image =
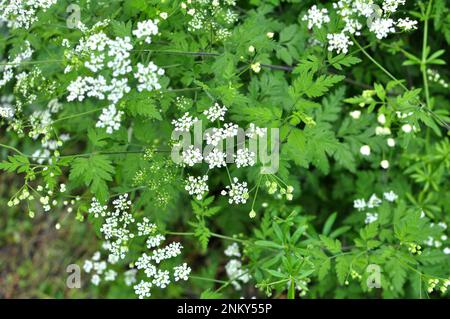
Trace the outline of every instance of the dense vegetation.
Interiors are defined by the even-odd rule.
[[[450,280],[450,241],[447,226],[450,221],[450,160],[447,49],[450,39],[450,9],[447,1],[363,0],[318,1],[310,0],[129,0],[89,1],[43,0],[14,1],[0,0],[0,170],[0,207],[0,297],[199,298],[445,298]],[[202,153],[196,146],[183,147],[178,137],[209,128],[200,144],[212,153]],[[220,146],[239,135],[239,129],[245,130],[245,140],[224,151]],[[270,161],[251,147],[265,139],[269,145]],[[81,270],[81,287],[71,276]]]

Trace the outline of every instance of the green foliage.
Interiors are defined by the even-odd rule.
[[[400,11],[419,21],[415,30],[404,32],[396,25],[396,34],[380,39],[363,27],[360,36],[349,37],[353,44],[343,51],[330,50],[328,35],[340,33],[345,24],[329,1],[271,0],[221,1],[218,9],[209,1],[163,1],[157,0],[79,1],[87,31],[65,27],[67,1],[62,0],[44,12],[29,30],[1,25],[0,56],[7,62],[22,52],[27,40],[34,52],[30,58],[15,66],[12,80],[0,88],[0,98],[12,95],[14,100],[0,99],[0,169],[2,173],[0,205],[6,208],[0,220],[0,259],[8,264],[5,283],[11,291],[34,285],[30,297],[72,297],[134,298],[133,287],[125,284],[125,271],[136,268],[136,259],[151,250],[144,239],[130,237],[122,243],[129,255],[110,266],[119,274],[114,282],[103,280],[99,287],[84,283],[82,292],[61,293],[60,280],[26,283],[10,288],[17,278],[30,278],[29,272],[47,272],[50,266],[34,269],[23,259],[16,272],[14,259],[3,252],[26,251],[35,246],[36,238],[20,247],[24,231],[50,243],[54,234],[42,235],[39,230],[51,226],[68,238],[58,242],[58,263],[80,263],[103,245],[102,221],[93,217],[90,204],[95,197],[103,206],[128,193],[133,217],[152,221],[169,242],[181,242],[184,252],[169,267],[186,262],[193,269],[188,283],[178,281],[164,290],[152,289],[152,298],[197,298],[208,299],[249,297],[293,298],[445,298],[450,273],[449,236],[448,232],[450,199],[450,111],[447,64],[450,39],[450,14],[447,0],[410,2]],[[205,163],[194,167],[179,165],[172,160],[174,121],[188,114],[201,120],[203,127],[219,127],[220,121],[209,122],[203,112],[216,103],[227,107],[224,123],[279,129],[279,163],[275,174],[261,174],[261,160],[251,167],[209,168]],[[109,85],[114,77],[108,65],[117,55],[108,56],[96,73],[86,63],[89,54],[75,54],[73,49],[84,37],[101,32],[110,39],[129,37],[133,48],[128,52],[132,71],[117,78],[128,78],[129,88],[115,104],[107,94],[68,100],[68,86],[80,77],[102,77]],[[160,84],[158,89],[140,90],[136,65],[153,63],[165,71],[147,82]],[[222,193],[235,177],[246,183],[248,197],[244,205],[235,205]],[[312,4],[329,9],[330,23],[309,28],[304,18]],[[147,43],[133,34],[139,22],[158,19],[158,32]],[[208,191],[189,197],[187,176],[207,176]],[[110,131],[98,123],[102,116],[115,125]],[[104,110],[114,103],[117,113],[105,117]],[[5,116],[7,103],[12,103],[14,116]],[[196,15],[191,14],[181,3],[192,6]],[[8,62],[0,66],[3,75]]]

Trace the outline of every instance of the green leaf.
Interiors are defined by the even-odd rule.
[[[69,177],[71,180],[80,181],[90,188],[90,191],[101,201],[106,201],[108,197],[108,187],[106,182],[112,181],[112,176],[115,171],[110,160],[105,155],[95,155],[86,158],[80,157],[75,159],[72,163]]]

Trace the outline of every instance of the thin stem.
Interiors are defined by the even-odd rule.
[[[211,278],[202,277],[200,276],[190,275],[189,278],[192,279],[205,281],[217,283],[223,284],[227,284],[228,283],[227,281],[219,280]]]
[[[13,151],[23,156],[29,157],[28,156],[20,151],[14,147],[8,145],[2,144],[0,142],[0,147],[1,147],[12,150]]]
[[[370,60],[380,69],[393,80],[399,84],[404,90],[409,91],[409,89],[393,75],[379,63],[360,45],[354,37],[352,37],[353,41],[368,59]]]

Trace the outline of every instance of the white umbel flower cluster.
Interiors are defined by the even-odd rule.
[[[248,283],[251,278],[247,271],[242,268],[242,262],[238,259],[230,259],[226,265],[225,264],[225,269],[227,274],[230,279],[232,284],[236,290],[240,290],[242,288],[241,284]],[[224,252],[226,256],[233,257],[242,257],[237,243],[233,243],[232,245],[228,246]]]
[[[368,209],[373,209],[381,205],[383,200],[377,197],[376,194],[372,194],[368,201],[364,199],[358,199],[354,200],[354,204],[353,207],[360,211],[365,211]],[[365,223],[368,224],[372,223],[378,220],[378,213],[370,211],[366,213]],[[383,193],[383,197],[386,201],[390,202],[394,202],[398,199],[398,195],[391,190],[391,191]]]
[[[16,68],[20,66],[21,63],[31,58],[34,51],[33,50],[29,41],[25,41],[22,50],[17,54],[13,57],[10,56],[6,64],[0,68],[1,73],[0,84],[0,88],[6,85],[10,81],[14,78],[14,72]],[[17,74],[16,78],[20,76]]]
[[[111,134],[115,131],[119,129],[121,125],[121,118],[123,114],[123,111],[117,111],[115,106],[111,104],[108,108],[104,108],[96,124],[96,127],[101,128],[106,128],[106,133]]]
[[[116,109],[120,100],[132,90],[130,84],[133,79],[138,83],[136,87],[138,92],[161,90],[160,78],[164,75],[165,71],[157,66],[151,61],[146,65],[139,63],[134,67],[131,62],[131,53],[133,49],[131,37],[122,37],[111,38],[98,29],[104,28],[110,21],[97,22],[90,30],[80,24],[80,30],[85,34],[74,48],[70,50],[70,42],[66,39],[62,44],[67,48],[66,55],[67,60],[72,61],[66,68],[65,73],[78,71],[79,62],[93,74],[85,76],[79,76],[69,84],[67,101],[82,101],[86,98],[94,98],[100,100],[108,100],[111,104],[103,110],[101,117],[97,123],[97,127],[106,128],[107,133],[111,134],[120,128],[120,122],[123,112]],[[133,32],[139,39],[143,38],[147,43],[151,42],[151,36],[158,33],[157,27],[152,20],[138,22],[138,28]],[[111,80],[107,80],[107,73],[111,74]]]
[[[203,113],[207,118],[209,121],[213,122],[217,120],[224,121],[224,117],[227,111],[227,107],[225,106],[220,106],[220,104],[216,103],[208,109],[203,112]]]
[[[170,269],[164,269],[163,261],[174,258],[180,255],[183,247],[179,242],[172,242],[164,247],[160,247],[167,238],[163,235],[158,233],[156,225],[150,222],[148,218],[144,217],[141,221],[137,222],[133,214],[129,211],[132,205],[126,194],[120,196],[112,202],[113,206],[111,210],[106,205],[102,205],[97,199],[93,198],[89,212],[95,218],[103,218],[103,223],[100,230],[106,240],[102,247],[109,253],[107,261],[100,261],[100,252],[96,253],[91,260],[86,260],[83,268],[87,272],[95,271],[91,281],[93,284],[98,285],[101,281],[101,275],[104,275],[104,281],[112,281],[116,279],[117,273],[111,270],[107,270],[108,264],[116,264],[128,254],[131,248],[130,244],[130,240],[136,237],[147,237],[146,242],[146,247],[151,251],[142,253],[133,265],[137,268],[130,269],[124,272],[126,284],[131,285],[137,282],[136,277],[138,270],[142,270],[145,276],[145,280],[142,280],[134,286],[135,293],[141,299],[151,296],[151,288],[158,287],[162,289],[167,287],[171,282],[171,275],[174,281],[187,280],[191,270],[185,262]]]
[[[202,196],[209,191],[209,188],[207,183],[208,179],[208,175],[205,175],[197,177],[191,176],[190,175],[186,181],[185,189],[190,195],[194,195],[198,200],[200,200],[204,197]]]
[[[231,204],[235,203],[236,204],[240,204],[240,203],[244,204],[246,203],[249,196],[248,192],[247,183],[245,182],[239,182],[238,178],[234,177],[232,182],[230,186],[226,186],[226,190],[222,190],[221,195],[225,196],[228,195],[229,197],[229,203]]]
[[[390,34],[396,32],[396,27],[402,30],[407,31],[415,29],[417,22],[409,19],[408,17],[395,20],[393,16],[398,10],[398,8],[406,3],[406,0],[384,0],[380,7],[372,0],[340,0],[333,3],[333,7],[336,13],[344,23],[344,27],[339,31],[335,33],[331,33],[327,35],[329,51],[334,51],[339,54],[345,54],[349,52],[349,47],[355,44],[351,40],[351,36],[360,36],[364,27],[367,26],[367,30],[375,35],[379,39],[385,38]],[[303,21],[307,21],[309,30],[315,27],[320,29],[325,24],[330,23],[329,13],[327,9],[319,9],[317,5],[313,5],[302,18]]]
[[[137,67],[137,71],[134,75],[136,79],[137,79],[139,83],[136,89],[140,92],[145,91],[150,91],[157,90],[161,89],[161,85],[159,83],[159,77],[164,75],[165,71],[161,68],[157,67],[152,61],[146,66],[140,63],[138,63]]]
[[[330,22],[330,19],[328,15],[328,10],[324,8],[322,9],[318,9],[316,5],[313,5],[307,12],[307,14],[303,16],[302,21],[307,21],[308,23],[308,29],[312,29],[315,26],[320,29],[324,23],[326,23]]]
[[[234,154],[236,166],[239,168],[242,167],[254,166],[256,162],[256,157],[255,153],[246,148],[242,148],[237,150],[237,154],[235,156]]]
[[[176,120],[172,120],[172,125],[174,125],[176,131],[185,132],[189,132],[191,127],[197,122],[198,122],[198,118],[190,116],[189,112],[186,112],[182,117]]]
[[[47,10],[57,2],[57,0],[25,0],[27,1],[19,0],[0,0],[0,23],[6,23],[7,27],[15,29],[20,28],[29,29],[33,23],[37,21],[38,19],[37,15],[40,11],[44,12]]]
[[[137,27],[137,29],[133,30],[133,35],[134,35],[139,39],[144,39],[145,42],[149,44],[152,42],[152,36],[157,35],[158,33],[158,25],[159,21],[160,20],[157,19],[153,20],[149,20],[138,22]]]
[[[231,35],[230,27],[237,21],[238,15],[234,12],[233,7],[237,5],[235,0],[188,0],[181,2],[181,9],[190,19],[188,23],[188,30],[191,32],[205,32],[205,30],[210,30],[217,40],[223,40]]]
[[[190,167],[194,166],[194,165],[202,162],[203,158],[202,154],[199,148],[196,147],[192,145],[187,149],[182,152],[182,161],[185,166],[190,166]]]
[[[224,152],[220,151],[216,148],[215,148],[205,156],[205,162],[209,165],[209,169],[224,167],[226,166],[226,161],[225,163],[226,155]]]

